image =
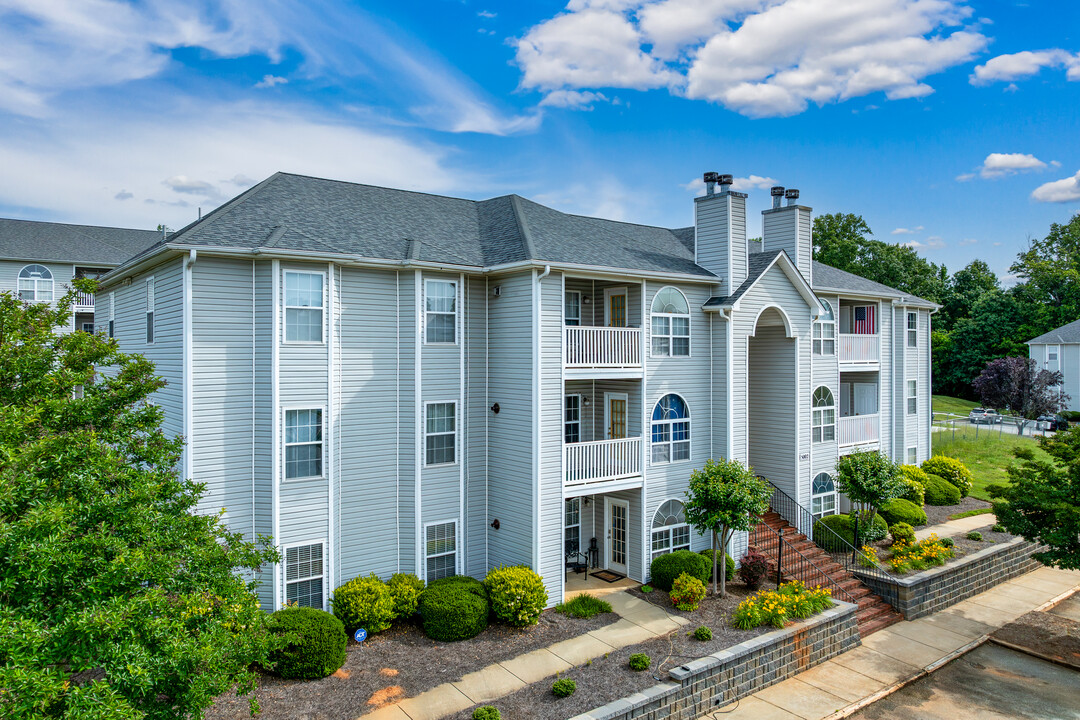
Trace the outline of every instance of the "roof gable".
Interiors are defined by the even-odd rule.
[[[703,310],[715,312],[725,308],[738,309],[740,302],[773,266],[779,268],[806,302],[808,306],[814,310],[815,314],[824,313],[825,309],[821,304],[813,290],[784,250],[776,250],[762,253],[755,253],[748,256],[748,276],[734,293],[728,296],[710,298],[703,306]]]
[[[1080,343],[1080,319],[1072,322],[1050,331],[1028,341],[1027,344],[1067,344]]]

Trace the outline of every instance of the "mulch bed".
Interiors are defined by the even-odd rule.
[[[952,536],[954,544],[953,548],[954,556],[946,562],[945,567],[970,554],[984,549],[992,545],[1002,543],[1014,539],[1015,536],[1006,532],[996,532],[992,530],[993,524],[989,524],[976,530],[982,534],[983,539],[979,541],[970,540],[963,534]],[[887,553],[891,545],[891,537],[886,535],[886,538],[872,545],[879,550],[879,567],[884,571],[896,577],[906,577],[916,574],[916,570],[901,574],[893,573],[887,564]],[[988,515],[988,520],[994,521],[994,516]]]
[[[976,509],[990,508],[991,504],[973,497],[969,496],[962,499],[959,504],[944,506],[939,506],[925,505],[924,507],[928,520],[927,525],[936,525],[944,523],[948,521],[950,515]]]
[[[672,606],[666,592],[656,590],[646,594],[637,589],[629,590],[630,594],[659,606],[671,614],[688,618],[691,622],[671,635],[611,652],[608,656],[593,660],[591,664],[575,667],[559,676],[576,681],[578,691],[568,698],[556,698],[550,689],[554,678],[548,678],[490,703],[499,709],[502,717],[507,719],[528,718],[532,720],[564,720],[668,680],[667,671],[674,667],[745,641],[772,630],[772,626],[743,631],[730,626],[730,614],[741,601],[753,593],[737,581],[728,584],[726,598],[707,597],[696,612],[679,611]],[[640,672],[631,671],[628,666],[629,655],[640,652],[647,654],[653,660],[650,669]],[[705,642],[697,641],[690,636],[699,625],[707,625],[713,631],[713,640]],[[449,717],[453,720],[470,720],[474,707]]]
[[[1080,669],[1080,622],[1045,612],[1030,612],[992,633],[991,638],[1016,649],[1027,651],[1037,656],[1048,659]]]
[[[257,694],[262,710],[260,720],[350,720],[377,707],[369,702],[378,693],[389,702],[410,697],[484,667],[608,625],[620,619],[612,612],[586,619],[571,618],[550,610],[542,614],[537,625],[522,630],[494,624],[473,639],[450,643],[436,642],[426,637],[418,626],[407,624],[398,626],[370,638],[361,646],[349,639],[347,660],[337,675],[314,681],[286,680],[271,674],[261,675]],[[219,697],[204,717],[208,720],[239,720],[250,717],[247,700],[231,693]]]

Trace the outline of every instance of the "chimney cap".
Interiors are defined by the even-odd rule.
[[[718,182],[721,186],[732,185],[733,183],[733,175],[729,174],[722,174],[718,176]]]
[[[784,193],[785,197],[790,200],[798,199],[800,195],[799,189],[787,189]]]
[[[785,188],[782,186],[773,186],[770,191],[772,197],[778,197],[783,196],[785,192]]]
[[[718,182],[718,173],[714,172],[705,172],[703,176],[704,182],[708,183],[712,182],[713,183]]]

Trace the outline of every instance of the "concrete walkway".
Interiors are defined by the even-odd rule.
[[[939,538],[963,535],[969,532],[996,523],[995,516],[991,513],[980,514],[948,521],[940,524],[926,527],[915,531],[916,539],[921,541],[927,538],[932,534],[937,534]]]
[[[861,646],[789,679],[760,691],[735,703],[703,715],[701,719],[755,720],[837,720],[888,694],[898,687],[944,664],[982,642],[992,632],[1022,615],[1080,588],[1080,572],[1042,568],[1004,583],[936,614],[913,621],[895,624],[866,638]]]
[[[672,633],[690,621],[669,613],[624,591],[604,596],[620,619],[614,623],[598,629],[484,668],[451,683],[445,683],[421,694],[361,716],[365,720],[436,720],[479,703],[489,703],[531,684],[626,646],[637,644]]]

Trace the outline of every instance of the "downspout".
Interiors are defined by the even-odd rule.
[[[193,384],[192,369],[193,359],[192,346],[193,338],[192,315],[192,270],[197,259],[197,250],[192,248],[183,266],[183,329],[184,339],[182,355],[183,371],[183,395],[184,399],[183,416],[183,423],[185,442],[183,465],[185,479],[192,479],[193,468],[191,443],[193,424]]]

